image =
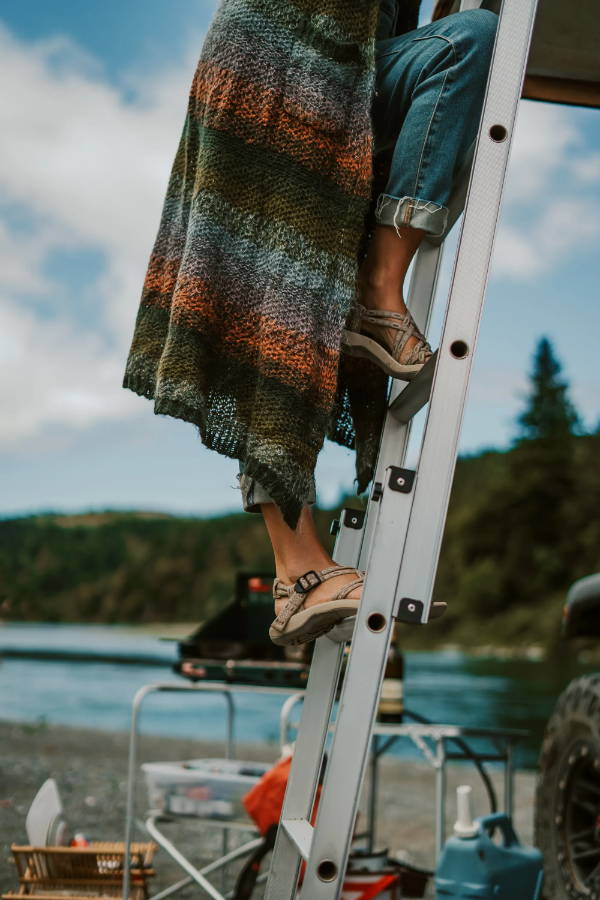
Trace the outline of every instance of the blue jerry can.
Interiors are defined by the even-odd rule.
[[[451,897],[466,900],[536,900],[540,897],[543,875],[543,860],[540,851],[520,844],[512,826],[510,818],[503,812],[475,819],[470,830],[466,829],[448,840],[442,852],[436,871],[436,900],[446,900]],[[501,830],[503,842],[500,846],[492,840],[491,833],[495,827]]]

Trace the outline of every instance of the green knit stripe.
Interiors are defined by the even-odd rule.
[[[321,35],[324,41],[327,36],[335,34],[339,47],[345,43],[354,44],[359,46],[368,43],[374,34],[380,0],[344,0],[343,6],[338,0],[296,0],[287,4],[275,3],[270,0],[239,0],[239,5],[248,7],[300,34],[309,32],[308,23],[310,21],[312,35]],[[327,45],[321,49],[327,50]]]
[[[332,406],[335,383],[323,386],[322,380],[329,368],[328,359],[332,352],[305,339],[304,349],[299,335],[296,339],[297,346],[286,355],[278,338],[282,333],[274,328],[267,338],[261,337],[259,329],[254,335],[249,321],[240,320],[239,329],[245,336],[246,342],[220,342],[218,356],[227,371],[227,379],[234,368],[244,371],[244,386],[260,382],[260,391],[268,384],[269,404],[278,404],[273,395],[278,384],[281,388],[284,406],[288,404],[327,411]],[[203,357],[212,358],[220,335],[219,322],[210,327],[210,317],[204,317],[201,323],[187,320],[180,312],[171,316],[159,307],[145,304],[139,307],[135,338],[130,352],[136,357],[134,368],[143,360],[146,372],[154,364],[158,381],[171,378],[176,374],[185,384],[207,388],[204,383],[205,373],[211,369]],[[262,349],[259,369],[256,363],[256,345]],[[252,394],[256,392],[256,387],[241,389],[238,385],[238,392]],[[269,340],[274,352],[269,354]]]
[[[196,183],[196,190],[218,194],[226,201],[246,215],[259,215],[264,219],[283,223],[320,249],[330,253],[338,253],[354,258],[356,254],[356,242],[353,233],[342,225],[351,217],[359,217],[364,210],[365,199],[352,197],[339,191],[330,180],[295,164],[290,159],[274,153],[263,147],[247,144],[237,136],[225,135],[209,129],[203,129],[203,170]],[[265,176],[268,180],[268,190],[265,190]]]
[[[248,127],[243,135],[226,133],[197,121],[196,125],[203,157],[203,165],[194,187],[196,195],[201,191],[221,195],[224,201],[245,216],[258,214],[267,220],[272,219],[299,233],[305,240],[329,254],[341,253],[353,259],[357,253],[354,233],[342,225],[350,217],[360,219],[364,213],[365,197],[345,192],[329,176],[324,157],[321,171],[300,165],[289,155],[276,152],[258,142],[265,132]],[[185,159],[177,158],[168,190],[171,196],[181,196],[186,182]],[[190,211],[191,195],[189,191],[181,206],[181,215],[186,218]],[[265,191],[265,166],[269,172],[268,181],[269,191]],[[225,121],[221,114],[219,121],[224,127]]]

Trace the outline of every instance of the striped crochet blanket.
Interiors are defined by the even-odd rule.
[[[195,423],[205,446],[244,462],[246,474],[257,478],[279,504],[288,523],[294,528],[325,436],[356,450],[357,489],[363,491],[372,477],[386,397],[387,379],[373,364],[340,355],[341,332],[353,306],[357,267],[363,243],[372,182],[372,132],[370,109],[374,80],[374,45],[379,0],[222,0],[205,40],[191,88],[188,109],[146,275],[122,385],[154,401],[154,411]]]

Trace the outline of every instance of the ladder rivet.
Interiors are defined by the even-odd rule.
[[[397,484],[400,486],[402,486],[406,484],[406,479],[405,479],[402,477],[398,477],[397,480]]]
[[[462,359],[466,357],[469,353],[469,349],[468,345],[465,341],[457,340],[452,342],[450,346],[450,351],[452,355],[457,359]]]
[[[324,860],[317,866],[317,876],[321,881],[330,882],[334,881],[338,875],[338,869],[335,863],[331,860]]]
[[[505,140],[507,136],[507,129],[503,125],[497,124],[493,124],[489,130],[489,134],[492,140],[496,142],[501,142]]]
[[[416,605],[413,603],[409,603],[407,606],[409,611],[411,612],[415,612],[416,608]]]
[[[379,613],[372,613],[367,620],[367,627],[373,632],[380,632],[384,630],[386,626],[387,622],[386,617]]]

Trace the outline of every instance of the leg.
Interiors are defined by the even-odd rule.
[[[360,269],[358,279],[358,295],[361,303],[369,309],[389,310],[404,316],[407,312],[403,291],[405,278],[410,264],[426,232],[409,226],[394,227],[390,225],[377,225],[374,228],[365,259]],[[410,337],[398,357],[400,362],[405,362],[419,341],[418,337]],[[394,330],[378,325],[369,327],[375,329],[389,345],[393,344],[395,336]]]
[[[262,513],[273,548],[276,576],[286,584],[292,584],[304,573],[311,570],[318,571],[336,565],[335,561],[323,546],[317,533],[310,508],[316,500],[314,489],[301,513],[297,527],[294,531],[285,523],[279,508],[268,494],[256,480],[245,475],[241,463],[240,482],[244,509],[249,512]],[[356,580],[356,575],[349,573],[339,575],[312,589],[306,596],[305,608],[330,600],[333,594],[346,584]],[[349,597],[360,598],[360,588],[350,592]]]
[[[360,302],[367,308],[406,314],[403,292],[405,276],[413,256],[426,233],[443,235],[453,178],[459,170],[476,135],[497,20],[494,14],[486,10],[472,10],[455,14],[395,38],[379,41],[377,47],[377,87],[373,113],[378,162],[375,183],[376,206],[371,240],[359,273],[358,290]],[[410,337],[397,359],[404,361],[418,343],[418,338]],[[382,326],[374,326],[388,346],[393,341],[394,332]]]
[[[438,236],[444,233],[448,201],[453,182],[477,133],[498,17],[487,10],[477,9],[456,13],[395,38],[377,42],[377,71],[376,93],[373,110],[376,155],[386,154],[391,156],[387,181],[377,200],[376,219],[378,223],[396,226],[409,225]]]
[[[261,504],[262,513],[273,549],[277,577],[287,584],[292,584],[304,573],[311,570],[317,571],[337,564],[323,546],[317,533],[309,506],[303,507],[297,527],[294,531],[286,524],[277,505],[271,502]],[[306,598],[305,608],[330,600],[333,594],[346,584],[356,581],[356,574],[347,573],[339,575],[311,589]],[[349,593],[350,598],[361,598],[361,588],[357,588]]]

